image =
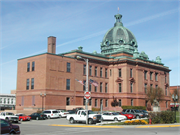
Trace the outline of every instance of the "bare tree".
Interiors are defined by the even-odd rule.
[[[118,106],[118,102],[116,98],[112,100],[114,101],[111,102],[111,106],[113,107]]]
[[[151,106],[154,102],[154,100],[158,100],[156,101],[161,102],[163,100],[164,94],[163,89],[159,87],[155,88],[149,87],[148,86],[146,96],[146,100],[150,102],[151,104]]]

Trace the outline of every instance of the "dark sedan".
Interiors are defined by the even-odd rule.
[[[20,129],[18,125],[14,125],[11,123],[3,119],[0,119],[1,127],[1,134],[20,134]]]
[[[33,113],[30,115],[28,115],[32,118],[30,119],[39,120],[43,120],[47,119],[47,116],[43,113]]]

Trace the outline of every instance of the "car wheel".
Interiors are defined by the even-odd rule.
[[[136,116],[136,119],[139,119],[139,116]]]
[[[93,120],[91,119],[89,119],[88,122],[88,124],[93,124]]]
[[[50,119],[50,116],[48,116],[48,119]]]
[[[74,124],[75,120],[74,122],[74,118],[70,118],[69,122],[72,124]]]
[[[20,121],[22,122],[23,120],[21,117]]]
[[[36,120],[39,120],[38,116],[37,118],[36,116]]]
[[[114,121],[118,121],[118,120],[115,116]]]
[[[59,114],[59,118],[62,118],[61,114],[60,116]]]
[[[12,132],[11,131],[10,135],[14,135],[16,133]]]

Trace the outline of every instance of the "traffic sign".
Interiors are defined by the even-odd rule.
[[[91,92],[84,92],[84,98],[86,99],[90,99],[91,97]]]

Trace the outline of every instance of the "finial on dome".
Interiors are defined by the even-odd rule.
[[[118,8],[118,15],[119,13],[119,6]]]

